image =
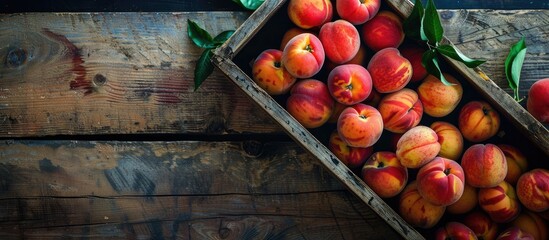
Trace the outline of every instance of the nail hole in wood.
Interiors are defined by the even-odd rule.
[[[19,48],[9,51],[6,57],[6,65],[9,67],[16,67],[20,66],[26,62],[27,58],[27,53],[24,49],[20,48]]]
[[[93,79],[93,83],[97,86],[100,86],[105,84],[107,80],[107,78],[101,74],[96,74]]]

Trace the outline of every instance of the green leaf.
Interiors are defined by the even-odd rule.
[[[524,38],[524,36],[521,40],[512,46],[508,55],[505,62],[505,69],[506,77],[508,81],[509,87],[513,89],[513,90],[518,89],[518,83],[519,79],[517,79],[513,78],[513,68],[514,62],[517,57],[521,51],[526,50],[526,46]],[[524,55],[522,60],[520,60],[520,65],[518,71],[520,76],[520,67],[522,67],[522,63],[524,59]]]
[[[449,45],[443,44],[445,45],[440,45],[436,48],[439,53],[459,61],[465,64],[467,67],[472,68],[476,67],[487,61],[482,60],[478,60],[472,59],[466,56],[458,49],[451,45]]]
[[[405,36],[415,40],[421,40],[421,34],[420,29],[423,16],[425,11],[423,6],[421,0],[416,0],[413,8],[412,11],[409,16],[405,19],[403,23],[403,27],[405,32]]]
[[[215,44],[210,34],[205,30],[200,27],[193,21],[189,19],[188,18],[188,23],[187,32],[189,37],[190,37],[196,46],[203,48],[214,48]]]
[[[434,4],[433,0],[429,0],[425,10],[425,14],[423,17],[421,25],[421,36],[422,40],[428,41],[431,45],[436,46],[442,40],[443,34],[443,30],[438,13]]]
[[[241,6],[249,10],[255,10],[265,1],[263,0],[233,0],[233,2],[235,2],[239,4]]]
[[[208,76],[212,73],[214,68],[212,63],[211,62],[211,57],[213,56],[212,49],[205,49],[196,64],[194,74],[194,91],[196,91]]]
[[[229,38],[230,38],[235,31],[233,30],[227,30],[217,35],[213,40],[213,41],[216,46],[216,47],[221,45],[222,44]]]
[[[423,53],[422,60],[422,64],[426,69],[428,73],[436,77],[441,80],[442,83],[448,86],[453,85],[453,84],[447,81],[444,76],[440,68],[438,61],[437,51],[435,49],[431,49]]]

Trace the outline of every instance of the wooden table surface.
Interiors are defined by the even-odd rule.
[[[248,17],[250,11],[230,11],[186,12],[65,13],[8,13],[0,15],[0,203],[0,236],[4,239],[108,238],[117,239],[394,239],[400,237],[366,205],[349,192],[314,159],[289,138],[274,122],[216,69],[197,92],[192,91],[194,65],[202,50],[192,44],[186,35],[187,19],[192,19],[212,33],[236,28]],[[510,46],[524,36],[528,47],[521,83],[521,95],[525,97],[530,84],[549,75],[549,10],[497,10],[483,9],[454,10],[440,9],[446,36],[470,57],[489,59],[481,67],[497,84],[508,92],[503,67]]]

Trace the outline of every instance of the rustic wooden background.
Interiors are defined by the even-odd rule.
[[[0,200],[0,236],[4,239],[114,238],[137,239],[393,239],[400,237],[305,152],[217,70],[195,93],[192,86],[193,67],[202,50],[194,46],[186,36],[186,19],[192,19],[212,33],[237,28],[249,15],[248,11],[185,12],[67,13],[8,13],[0,15]],[[549,10],[454,10],[440,9],[446,36],[472,58],[489,58],[481,67],[492,79],[509,92],[503,71],[504,60],[510,46],[524,36],[528,46],[521,82],[521,95],[525,96],[530,85],[538,79],[549,76],[549,57],[546,53],[549,39]]]

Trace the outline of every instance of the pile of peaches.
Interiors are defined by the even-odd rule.
[[[526,158],[518,148],[505,144],[493,144],[487,141],[499,133],[501,116],[486,101],[472,100],[457,108],[463,96],[463,85],[452,75],[443,73],[451,85],[445,85],[436,77],[427,73],[421,62],[424,46],[405,41],[402,19],[391,11],[381,9],[380,0],[335,0],[290,0],[287,6],[288,17],[295,26],[286,31],[281,40],[280,49],[266,49],[256,57],[252,67],[252,79],[270,95],[287,95],[285,109],[306,128],[315,129],[330,123],[334,126],[326,146],[347,166],[358,171],[365,183],[382,198],[396,198],[400,215],[411,225],[423,229],[437,228],[434,235],[441,239],[459,236],[487,239],[515,239],[519,237],[547,239],[547,220],[549,216],[549,170],[539,168],[529,170]],[[383,133],[387,136],[391,151],[374,151]],[[446,213],[459,217],[445,223],[439,223]],[[424,114],[434,120],[427,126],[422,121]],[[328,78],[316,79],[323,68]],[[446,118],[455,111],[458,119]],[[465,140],[472,144],[466,147]]]

